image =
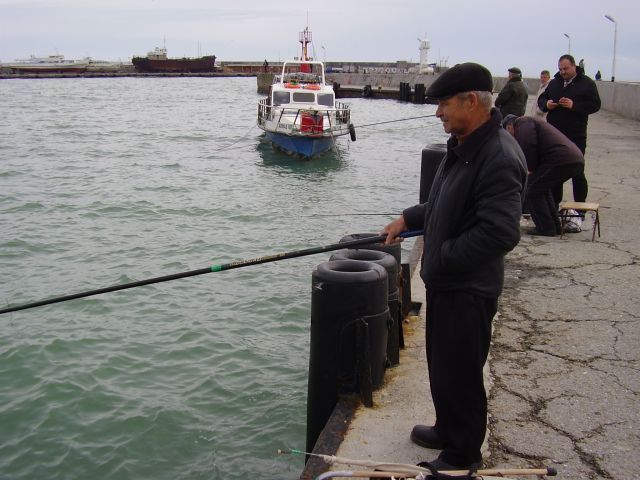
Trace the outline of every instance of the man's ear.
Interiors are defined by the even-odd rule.
[[[474,109],[478,107],[479,103],[480,103],[477,94],[474,92],[466,92],[466,96],[465,101],[467,101],[470,108]]]

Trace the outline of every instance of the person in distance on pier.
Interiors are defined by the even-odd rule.
[[[495,106],[499,108],[503,117],[509,114],[520,116],[525,114],[528,97],[527,89],[522,80],[522,73],[519,67],[513,67],[508,69],[508,81],[498,95],[495,101]]]
[[[462,63],[444,72],[427,90],[426,96],[438,102],[436,115],[443,123],[444,130],[451,135],[447,144],[447,152],[438,169],[426,203],[407,208],[400,217],[384,227],[388,244],[396,242],[399,232],[412,229],[424,229],[424,249],[421,276],[425,284],[427,305],[426,340],[427,369],[436,416],[435,425],[416,425],[411,433],[411,440],[422,447],[441,449],[440,455],[430,463],[439,470],[478,468],[482,463],[481,446],[485,437],[487,421],[487,401],[483,378],[483,368],[489,351],[492,321],[504,283],[504,256],[518,244],[520,237],[519,224],[527,172],[523,152],[513,137],[501,128],[502,115],[492,105],[493,76],[485,67],[476,63]]]
[[[542,70],[540,74],[540,84],[538,90],[536,94],[536,101],[532,102],[531,109],[529,115],[536,118],[545,119],[547,114],[547,113],[541,110],[537,103],[537,100],[542,93],[547,87],[550,81],[550,72],[547,70]]]

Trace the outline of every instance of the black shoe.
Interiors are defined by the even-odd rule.
[[[534,236],[540,236],[555,237],[556,235],[555,231],[553,232],[542,232],[537,229],[538,228],[534,228],[526,231],[527,234]]]
[[[410,437],[413,442],[421,447],[433,449],[441,449],[444,447],[443,443],[434,428],[424,425],[416,425],[413,429]]]
[[[473,462],[467,465],[453,465],[446,462],[439,458],[437,458],[430,462],[422,462],[417,465],[424,468],[433,469],[439,472],[456,470],[469,471],[475,472],[482,466],[482,462]]]

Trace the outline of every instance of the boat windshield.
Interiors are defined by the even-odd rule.
[[[273,105],[276,106],[284,104],[289,104],[290,102],[290,92],[286,91],[277,91],[273,93]]]
[[[321,93],[323,94],[318,94],[317,99],[318,97],[318,104],[320,105],[332,107],[334,106],[334,95],[331,93]]]
[[[311,92],[294,92],[293,95],[293,100],[294,102],[303,103],[315,103],[315,94]]]

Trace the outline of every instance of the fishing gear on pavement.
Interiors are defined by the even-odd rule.
[[[339,464],[364,466],[376,470],[370,471],[329,471],[318,476],[315,480],[322,480],[328,478],[351,477],[388,478],[427,480],[441,478],[476,479],[488,476],[503,477],[507,475],[512,476],[553,476],[557,475],[556,469],[552,467],[534,469],[530,468],[504,468],[482,469],[475,471],[464,470],[438,471],[425,462],[426,467],[411,464],[383,462],[374,460],[361,460],[322,454],[310,453],[295,449],[284,450],[278,449],[278,454],[297,454],[318,457],[330,465]]]

